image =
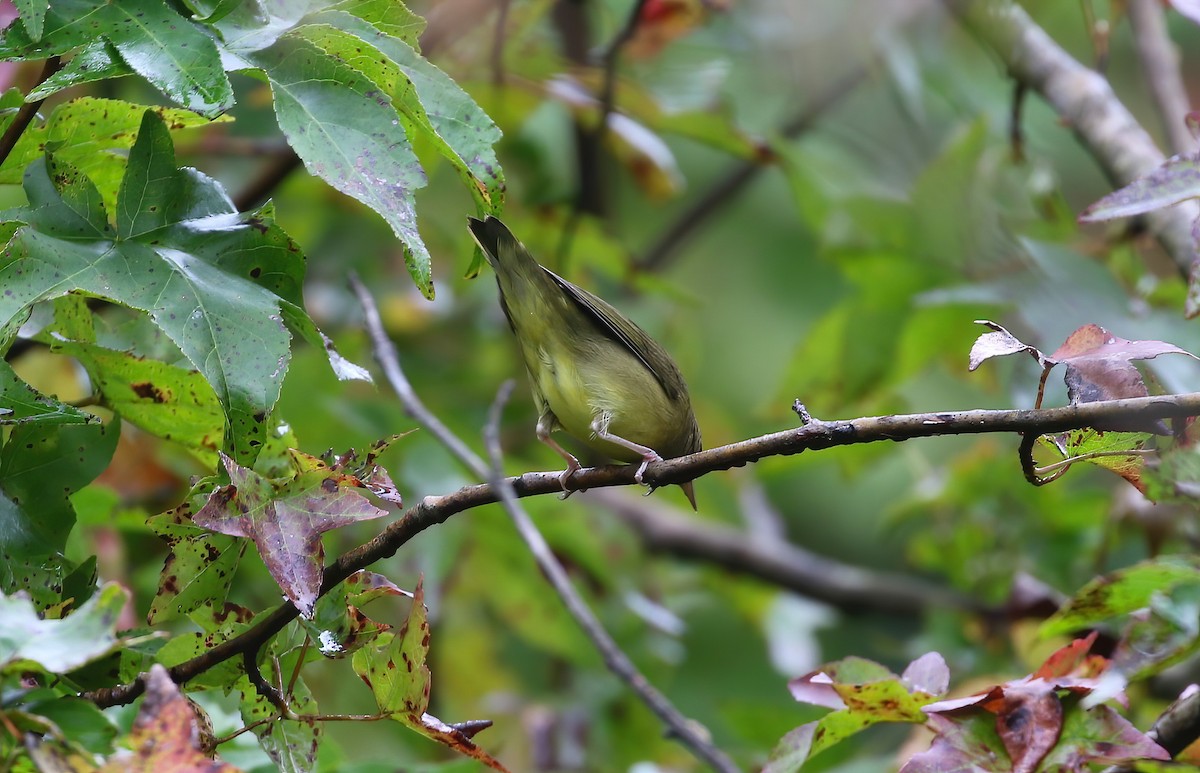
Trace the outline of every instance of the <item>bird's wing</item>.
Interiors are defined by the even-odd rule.
[[[595,320],[602,330],[621,343],[640,361],[659,383],[669,399],[676,400],[680,397],[679,375],[673,379],[652,364],[652,359],[667,363],[666,367],[672,367],[670,358],[656,341],[638,326],[625,318],[613,307],[604,300],[564,279],[548,269],[542,268],[588,316]]]

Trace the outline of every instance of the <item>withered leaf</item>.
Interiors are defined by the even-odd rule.
[[[358,490],[370,488],[357,477],[330,467],[316,457],[289,448],[289,457],[293,474],[287,478],[267,479],[221,454],[232,483],[216,490],[192,519],[196,525],[228,535],[249,538],[255,543],[271,575],[305,618],[311,618],[320,587],[324,556],[320,536],[324,532],[356,522],[383,516],[386,512],[370,503]]]
[[[1175,353],[1196,357],[1190,353],[1167,342],[1152,340],[1139,340],[1133,341],[1116,336],[1097,324],[1090,323],[1075,330],[1048,359],[1052,363],[1063,363],[1066,367],[1065,379],[1071,404],[1147,396],[1148,392],[1141,375],[1131,363],[1132,360],[1152,359],[1162,354]]]

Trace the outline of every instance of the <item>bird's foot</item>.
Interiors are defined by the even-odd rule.
[[[643,475],[649,464],[653,462],[660,462],[664,460],[657,452],[648,449],[643,455],[643,459],[634,476],[636,482],[640,484],[644,484]]]
[[[582,468],[577,461],[572,458],[569,463],[567,468],[559,475],[559,483],[563,490],[560,500],[566,500],[571,494],[580,489],[569,488],[568,483],[573,474]]]

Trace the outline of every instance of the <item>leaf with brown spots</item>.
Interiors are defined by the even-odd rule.
[[[946,689],[949,676],[943,659],[938,653],[928,653],[910,664],[901,678],[880,664],[857,657],[847,657],[788,683],[789,690],[798,701],[835,709],[816,722],[801,726],[784,737],[774,751],[764,771],[774,773],[795,769],[806,760],[872,725],[883,722],[923,723],[927,717],[920,708]]]
[[[401,590],[381,575],[360,570],[318,599],[312,621],[301,619],[301,623],[321,654],[330,658],[341,658],[351,654],[374,640],[382,632],[391,629],[390,625],[371,619],[357,607],[383,595],[412,595]]]
[[[122,755],[113,759],[102,769],[103,773],[116,773],[120,771],[188,771],[192,773],[236,773],[237,767],[212,759],[204,750],[205,743],[194,705],[182,694],[162,665],[154,664],[146,678],[146,693],[129,738],[133,749],[132,755]]]
[[[268,479],[222,455],[231,483],[216,490],[193,519],[196,525],[224,534],[251,539],[257,547],[270,573],[303,616],[311,619],[320,587],[324,555],[320,537],[324,532],[360,521],[381,517],[388,512],[373,505],[358,492],[368,487],[357,478],[329,467],[319,459],[295,450],[288,450],[292,469],[289,477]]]
[[[181,617],[206,604],[223,604],[227,598],[233,577],[245,549],[245,542],[226,535],[203,529],[193,523],[192,513],[203,506],[206,496],[197,492],[203,483],[194,488],[187,501],[174,509],[148,519],[147,523],[154,532],[168,544],[169,552],[160,573],[158,588],[147,615],[149,625],[158,625]]]
[[[431,676],[427,663],[430,639],[430,631],[423,599],[423,585],[420,579],[414,591],[409,616],[398,633],[382,632],[371,645],[355,651],[352,661],[354,670],[372,690],[380,711],[419,733],[460,753],[480,761],[496,770],[505,771],[504,766],[477,746],[468,734],[426,713],[429,704]]]
[[[426,661],[430,632],[423,600],[423,583],[418,580],[408,618],[397,634],[382,633],[373,645],[355,653],[352,663],[354,669],[371,689],[381,712],[392,714],[403,714],[409,721],[418,723],[428,706],[431,677]]]

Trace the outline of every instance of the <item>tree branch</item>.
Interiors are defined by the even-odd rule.
[[[36,115],[44,100],[38,100],[34,102],[23,103],[0,139],[0,164],[4,163],[15,148],[21,136]],[[57,56],[52,56],[46,60],[45,64],[38,80],[39,85],[61,68],[61,59]]]
[[[821,421],[650,465],[643,478],[654,487],[684,482],[713,471],[740,467],[769,456],[791,455],[811,450],[889,440],[897,442],[920,437],[1001,432],[1048,433],[1088,427],[1104,427],[1118,420],[1143,420],[1181,418],[1200,415],[1200,392],[1099,402],[1051,409],[983,410],[871,417],[842,421]],[[465,510],[499,501],[494,489],[486,484],[468,485],[448,495],[427,497],[369,541],[342,555],[324,570],[321,596],[356,571],[390,556],[419,533]],[[173,679],[180,684],[232,657],[261,646],[298,615],[291,603],[279,606],[249,630],[170,670]],[[570,480],[579,489],[635,484],[636,465],[593,467],[575,473]],[[561,493],[560,472],[530,472],[507,480],[518,497]],[[140,680],[83,694],[100,707],[128,704],[143,692],[144,687]]]
[[[982,604],[954,591],[901,574],[875,571],[835,561],[779,539],[758,539],[731,527],[678,514],[665,504],[606,490],[592,494],[591,498],[601,501],[634,530],[650,550],[708,562],[770,583],[842,609],[866,610],[904,616],[922,613],[932,608],[950,608],[979,613],[988,611]]]
[[[1105,78],[1075,60],[1035,23],[1022,8],[1007,0],[942,0],[977,39],[999,57],[1013,77],[1027,84],[1041,95],[1072,128],[1089,151],[1116,184],[1123,185],[1159,167],[1166,159],[1146,131],[1115,95]],[[1197,252],[1191,234],[1191,224],[1200,210],[1196,202],[1190,201],[1145,215],[1150,228],[1185,277],[1190,273]]]

